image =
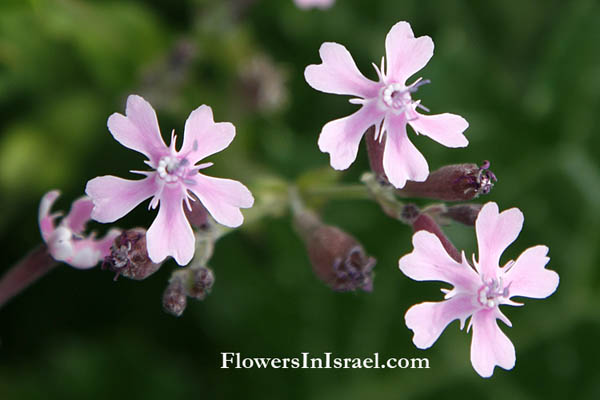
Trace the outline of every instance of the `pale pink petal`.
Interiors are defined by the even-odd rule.
[[[87,238],[79,240],[72,240],[72,244],[73,250],[72,254],[69,258],[62,260],[66,263],[76,268],[83,269],[87,269],[92,268],[98,264],[106,256],[110,254],[110,249],[116,237],[120,235],[121,231],[117,229],[111,229],[103,239],[95,240],[92,238]]]
[[[515,349],[512,343],[497,325],[495,309],[488,309],[479,311],[472,316],[472,324],[473,334],[471,346],[471,362],[476,372],[483,377],[491,377],[495,366],[497,365],[508,370],[513,368],[516,360]]]
[[[394,25],[386,37],[387,73],[387,79],[391,82],[405,83],[408,78],[424,67],[433,55],[434,45],[432,39],[427,36],[423,36],[415,38],[409,23],[402,21]]]
[[[405,185],[407,180],[420,181],[424,181],[428,177],[429,171],[427,162],[423,156],[410,141],[407,135],[406,128],[406,120],[403,114],[399,115],[388,114],[384,121],[384,128],[386,132],[386,139],[383,160],[383,164],[384,170],[388,179],[393,186],[400,189]]]
[[[554,271],[545,269],[545,266],[549,260],[547,256],[548,248],[542,244],[525,250],[509,268],[504,277],[504,286],[509,288],[509,296],[520,296],[532,298],[544,298],[550,296],[557,288],[559,281],[559,275]]]
[[[42,198],[40,202],[39,210],[38,215],[38,222],[40,230],[43,240],[47,243],[49,238],[54,231],[54,218],[50,215],[50,211],[54,203],[59,196],[61,192],[54,190],[45,194]]]
[[[325,9],[330,7],[334,4],[335,0],[294,0],[295,3],[299,8],[306,9],[313,7],[316,8]]]
[[[86,224],[90,219],[92,210],[94,206],[93,202],[88,196],[83,196],[73,202],[70,210],[68,215],[61,220],[61,225],[65,225],[74,233],[81,233],[84,229]]]
[[[234,180],[211,177],[202,174],[198,174],[194,179],[195,184],[188,186],[188,189],[192,191],[215,220],[221,224],[230,227],[239,227],[243,222],[243,216],[239,208],[248,208],[253,206],[254,199],[250,191],[244,185],[239,182]]]
[[[191,260],[194,254],[195,246],[193,231],[185,215],[183,208],[183,201],[186,196],[181,186],[165,186],[160,196],[160,208],[157,216],[147,232],[147,242],[148,254],[151,260],[156,263],[160,263],[168,256],[172,256],[179,265],[187,265]]]
[[[463,327],[465,320],[478,308],[473,303],[472,296],[465,295],[459,296],[440,302],[427,302],[414,305],[407,312],[405,316],[405,321],[408,328],[414,332],[413,342],[417,348],[424,349],[431,347],[439,337],[448,324],[454,320],[459,319]]]
[[[63,261],[73,267],[80,269],[88,269],[92,268],[98,264],[101,258],[100,253],[93,245],[93,240],[89,239],[89,240],[84,239],[83,241],[73,243],[74,245],[74,251],[72,256],[68,259]]]
[[[212,109],[208,106],[202,105],[191,113],[185,124],[184,139],[182,147],[179,153],[185,157],[191,165],[208,156],[224,150],[233,140],[235,135],[235,128],[233,124],[226,122],[214,123]]]
[[[125,215],[142,202],[157,193],[159,189],[159,185],[155,174],[141,180],[132,181],[112,176],[107,176],[97,177],[89,181],[86,186],[86,194],[94,201],[94,208],[92,212],[92,218],[99,222],[106,223],[113,222]]]
[[[109,232],[101,239],[95,240],[95,246],[100,252],[102,257],[110,255],[111,246],[114,244],[114,240],[123,232],[119,229],[114,228],[109,230]]]
[[[468,141],[463,133],[469,126],[468,122],[462,117],[458,115],[448,113],[433,115],[423,115],[416,112],[417,118],[408,122],[416,132],[424,135],[447,147],[455,148],[458,147],[464,147],[468,145]]]
[[[379,125],[383,117],[382,112],[378,109],[375,100],[363,105],[359,110],[350,116],[332,121],[326,124],[322,130],[318,140],[318,145],[320,150],[330,154],[330,163],[333,168],[339,170],[347,169],[353,163],[356,158],[361,139],[368,128],[373,125]]]
[[[118,113],[112,114],[108,120],[108,128],[115,139],[124,146],[144,154],[151,161],[156,164],[163,155],[167,153],[167,148],[161,135],[155,111],[149,103],[141,97],[136,95],[130,95],[127,100],[126,116]]]
[[[467,291],[475,292],[481,283],[479,276],[466,262],[458,263],[448,255],[438,237],[432,233],[423,230],[415,233],[412,240],[414,248],[414,251],[402,257],[399,261],[399,268],[406,275],[412,279],[419,281],[440,281],[452,284],[455,287]]]
[[[58,226],[51,234],[46,241],[49,253],[55,260],[59,261],[68,262],[74,254],[73,233],[66,227],[62,226]]]
[[[489,202],[481,209],[476,221],[476,230],[478,242],[478,262],[476,265],[480,273],[484,279],[495,279],[499,264],[500,257],[503,252],[518,236],[522,228],[524,218],[522,212],[516,208],[509,209],[500,213],[497,204],[493,202]]]
[[[307,83],[315,89],[323,92],[337,94],[352,95],[367,99],[377,97],[380,86],[379,84],[364,77],[358,69],[351,55],[345,47],[337,43],[327,42],[321,45],[320,50],[320,55],[322,60],[322,64],[307,66],[304,73]]]

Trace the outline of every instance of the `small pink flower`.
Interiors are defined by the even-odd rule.
[[[300,8],[304,9],[313,8],[318,8],[325,9],[330,7],[334,4],[335,0],[294,0],[295,4]]]
[[[111,229],[102,240],[94,240],[94,233],[86,237],[81,236],[90,217],[93,206],[92,200],[85,196],[74,201],[67,216],[62,219],[59,225],[55,226],[54,221],[56,217],[60,216],[60,213],[50,214],[52,206],[60,194],[56,189],[45,194],[40,202],[39,213],[39,225],[42,237],[48,248],[49,253],[55,260],[63,262],[80,269],[88,269],[93,267],[106,256],[110,254],[110,248],[114,240],[121,232],[117,229]]]
[[[161,135],[155,112],[151,105],[140,96],[132,95],[127,99],[126,116],[115,112],[108,120],[108,128],[115,139],[123,145],[141,153],[149,159],[145,161],[154,171],[131,171],[147,176],[140,180],[127,180],[113,176],[96,177],[88,182],[86,192],[94,202],[92,218],[103,223],[113,222],[125,215],[142,202],[151,197],[150,207],[155,208],[160,204],[158,215],[146,233],[149,258],[156,263],[160,263],[168,256],[172,256],[179,265],[186,265],[192,259],[195,249],[193,232],[184,212],[184,201],[189,210],[196,196],[217,222],[230,227],[240,226],[244,220],[239,208],[251,208],[254,200],[249,190],[241,183],[233,180],[210,177],[197,172],[213,164],[207,163],[196,165],[199,161],[226,148],[232,141],[235,135],[235,127],[229,122],[214,123],[211,107],[203,105],[192,112],[186,121],[183,144],[180,150],[175,150],[176,138],[173,130],[170,147],[166,146]]]
[[[497,325],[496,320],[500,320],[510,327],[512,322],[499,310],[500,305],[523,305],[510,300],[515,296],[535,298],[546,298],[556,290],[560,279],[557,273],[546,269],[548,247],[540,245],[527,249],[514,261],[510,260],[502,267],[498,267],[501,253],[516,239],[522,228],[523,215],[519,209],[513,208],[499,213],[497,203],[489,202],[481,210],[476,221],[479,255],[478,262],[473,258],[475,269],[471,267],[462,252],[462,263],[458,263],[449,256],[436,236],[426,231],[418,231],[413,237],[414,251],[400,259],[399,266],[402,272],[414,280],[449,282],[453,287],[452,291],[443,289],[446,301],[438,302],[426,302],[415,305],[408,310],[405,316],[406,325],[414,332],[413,342],[419,349],[426,349],[433,345],[447,325],[458,318],[462,329],[467,318],[471,316],[468,329],[473,328],[471,348],[471,362],[476,372],[483,377],[490,377],[496,365],[506,369],[513,369],[516,359],[514,346]]]
[[[328,93],[358,96],[350,103],[362,105],[360,109],[350,116],[329,122],[323,127],[318,143],[320,151],[330,153],[332,167],[339,170],[347,169],[356,158],[361,137],[369,127],[376,125],[376,139],[381,141],[385,133],[386,139],[383,160],[383,168],[390,182],[397,188],[402,188],[408,180],[423,181],[428,177],[429,169],[426,160],[408,138],[406,128],[407,122],[416,133],[425,135],[447,147],[464,147],[469,143],[463,134],[469,125],[461,116],[451,114],[426,115],[416,112],[417,107],[429,111],[420,104],[420,100],[413,100],[412,95],[422,85],[429,82],[420,78],[407,85],[406,80],[424,67],[432,56],[434,46],[430,36],[415,37],[408,22],[400,22],[393,26],[386,38],[387,69],[382,58],[381,69],[374,65],[379,78],[378,82],[371,81],[361,74],[348,50],[342,45],[335,43],[323,43],[320,49],[322,64],[308,66],[305,71],[305,79],[314,89]]]

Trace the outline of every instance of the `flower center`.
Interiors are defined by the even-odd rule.
[[[417,91],[419,87],[430,82],[429,80],[423,80],[420,78],[408,87],[400,83],[392,83],[388,85],[382,90],[381,95],[384,104],[397,113],[408,112],[406,111],[414,110],[413,106],[421,108],[428,112],[429,110],[420,104],[420,101],[414,101],[411,96],[411,94]]]
[[[184,178],[186,171],[186,167],[188,163],[187,159],[180,160],[175,157],[170,156],[166,156],[161,158],[156,169],[159,175],[159,177],[167,182],[176,182],[180,178]]]
[[[504,287],[503,282],[501,277],[497,279],[493,279],[488,282],[484,282],[478,291],[478,300],[481,305],[487,308],[493,308],[497,306],[503,302],[503,300],[509,298],[509,287]]]
[[[409,90],[403,85],[399,83],[389,84],[384,90],[383,93],[383,100],[385,104],[389,107],[399,111],[403,111],[406,107],[412,103],[412,98],[411,98]]]

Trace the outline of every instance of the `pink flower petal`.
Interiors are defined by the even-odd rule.
[[[498,269],[500,256],[503,252],[518,236],[522,228],[524,218],[522,212],[516,208],[509,209],[500,213],[497,204],[493,202],[489,202],[481,209],[476,221],[476,230],[478,242],[478,262],[476,266],[484,279],[495,279]]]
[[[156,263],[160,263],[168,256],[172,256],[179,265],[187,265],[191,260],[194,254],[195,246],[194,234],[183,210],[183,201],[186,195],[180,186],[165,186],[160,196],[160,208],[157,216],[147,232],[147,242],[148,254],[151,260]]]
[[[83,269],[88,269],[95,266],[106,256],[110,254],[110,249],[116,237],[120,235],[121,231],[117,229],[111,229],[104,238],[97,240],[90,238],[79,240],[72,241],[73,249],[72,257],[63,261],[76,268]]]
[[[377,97],[380,85],[364,77],[358,69],[351,55],[345,47],[337,43],[327,42],[321,45],[320,50],[320,55],[322,60],[322,64],[307,66],[305,70],[305,78],[308,84],[317,90],[327,93],[353,95],[366,99]]]
[[[497,325],[495,309],[482,310],[474,314],[472,318],[472,322],[473,334],[471,346],[471,362],[476,372],[483,377],[487,378],[492,376],[494,368],[497,365],[508,370],[513,368],[516,360],[515,349],[512,343]]]
[[[393,186],[400,189],[405,185],[407,180],[420,181],[425,181],[429,173],[428,164],[423,156],[410,141],[407,135],[406,128],[406,120],[403,114],[399,115],[394,115],[390,113],[386,117],[384,121],[384,128],[386,132],[386,140],[383,159],[383,166],[388,179]]]
[[[251,193],[244,185],[239,182],[234,180],[211,177],[201,174],[197,174],[196,178],[194,178],[195,184],[188,187],[198,198],[202,204],[216,221],[221,224],[230,227],[237,227],[241,225],[243,221],[243,216],[239,208],[248,208],[253,206],[254,199]]]
[[[106,223],[113,222],[122,217],[128,213],[143,201],[154,195],[158,192],[159,187],[155,173],[150,176],[141,180],[132,181],[112,176],[104,176],[95,178],[89,181],[86,186],[86,194],[91,197],[94,203],[94,208],[92,212],[92,218],[99,222]]]
[[[127,101],[126,116],[118,113],[112,114],[108,120],[108,128],[115,139],[124,146],[144,154],[150,161],[156,164],[163,155],[167,153],[167,148],[161,135],[155,111],[149,103],[141,97],[136,95],[130,95]]]
[[[504,285],[509,288],[509,296],[522,296],[532,298],[544,298],[550,296],[557,288],[559,281],[559,275],[554,271],[545,269],[545,266],[550,259],[546,256],[549,249],[545,246],[540,245],[526,249],[504,275]]]
[[[417,113],[418,118],[410,121],[409,123],[416,132],[424,135],[447,147],[455,148],[458,147],[464,147],[468,145],[468,141],[463,133],[469,126],[468,122],[462,117],[458,115],[448,113],[433,115],[424,115]]]
[[[47,243],[50,237],[55,229],[54,222],[54,218],[50,215],[50,211],[54,203],[59,196],[61,192],[54,190],[47,193],[42,197],[39,208],[38,217],[38,222],[40,230],[43,240]]]
[[[183,155],[191,165],[195,164],[207,156],[214,154],[223,150],[233,141],[235,134],[235,128],[232,124],[227,122],[215,123],[213,117],[212,109],[208,106],[202,105],[192,112],[186,121],[185,126],[184,139],[182,147],[179,153]]]
[[[356,158],[361,139],[365,132],[370,126],[380,124],[383,117],[382,113],[377,107],[376,100],[365,104],[356,112],[350,116],[332,121],[326,124],[323,128],[318,141],[319,150],[330,154],[330,164],[334,169],[341,170],[348,168]]]
[[[415,38],[409,23],[403,21],[394,25],[386,37],[387,73],[388,81],[392,82],[405,83],[408,78],[424,67],[433,55],[434,44],[431,38],[427,36],[423,36]]]
[[[61,222],[62,225],[66,225],[73,233],[80,233],[84,231],[85,226],[90,219],[92,210],[94,206],[93,202],[88,196],[83,196],[73,202],[69,213]]]
[[[475,292],[481,283],[479,276],[464,260],[463,264],[458,263],[448,255],[438,237],[432,233],[425,231],[418,231],[413,236],[413,241],[414,251],[406,255],[399,260],[399,267],[402,272],[410,278],[419,281],[440,281],[449,283],[461,290]]]
[[[413,341],[417,348],[424,349],[431,347],[439,337],[448,324],[458,318],[461,322],[461,330],[465,321],[478,307],[473,305],[472,296],[462,296],[456,296],[450,299],[440,302],[427,302],[414,305],[407,312],[405,316],[406,326],[414,332]]]

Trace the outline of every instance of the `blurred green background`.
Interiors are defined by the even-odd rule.
[[[186,116],[200,104],[211,104],[217,121],[233,121],[238,133],[233,145],[217,156],[209,174],[242,180],[257,192],[256,181],[268,176],[293,181],[307,171],[328,166],[328,155],[320,153],[315,143],[322,125],[356,109],[342,97],[319,93],[304,83],[303,67],[319,62],[318,49],[323,40],[345,44],[366,76],[376,78],[370,63],[382,58],[386,33],[396,21],[409,20],[416,35],[431,35],[436,45],[434,58],[418,76],[433,80],[417,94],[434,113],[455,112],[470,120],[468,149],[447,149],[424,137],[410,136],[434,169],[447,163],[490,161],[499,181],[492,193],[479,201],[496,200],[502,209],[518,206],[525,214],[525,228],[503,258],[513,258],[530,245],[543,244],[550,246],[550,267],[562,276],[558,291],[547,300],[525,300],[524,308],[503,307],[514,328],[501,327],[515,344],[518,362],[512,372],[496,368],[493,378],[485,381],[474,372],[469,361],[470,337],[453,323],[430,350],[416,350],[402,316],[411,305],[426,300],[441,300],[440,284],[412,282],[398,271],[397,259],[411,250],[410,229],[386,217],[373,202],[353,199],[329,201],[322,209],[324,220],[354,234],[378,260],[374,293],[334,293],[314,277],[303,246],[291,228],[289,215],[273,216],[221,239],[211,263],[217,278],[212,294],[203,302],[191,301],[179,320],[161,311],[161,294],[175,265],[171,261],[146,281],[112,280],[112,274],[98,269],[83,272],[63,265],[0,310],[0,399],[190,399],[194,398],[389,399],[485,398],[496,399],[600,399],[597,340],[600,335],[599,267],[600,219],[600,3],[595,0],[564,1],[556,0],[429,1],[425,0],[339,0],[329,11],[301,11],[289,0],[113,0],[4,0],[0,1],[0,238],[4,255],[0,273],[41,241],[37,227],[37,205],[44,192],[58,187],[64,193],[55,208],[65,210],[93,176],[112,174],[133,178],[127,170],[143,168],[142,157],[113,141],[105,125],[109,114],[123,111],[127,94],[140,93],[156,107],[164,136],[174,128],[181,134]],[[220,352],[240,352],[247,357],[295,357],[305,350],[314,354],[329,352],[341,357],[429,357],[430,370],[250,370],[220,369]],[[446,230],[459,249],[475,250],[474,231],[454,224]],[[141,207],[117,223],[120,227],[149,226],[154,216]],[[369,164],[363,147],[356,162],[340,179],[355,183]]]

